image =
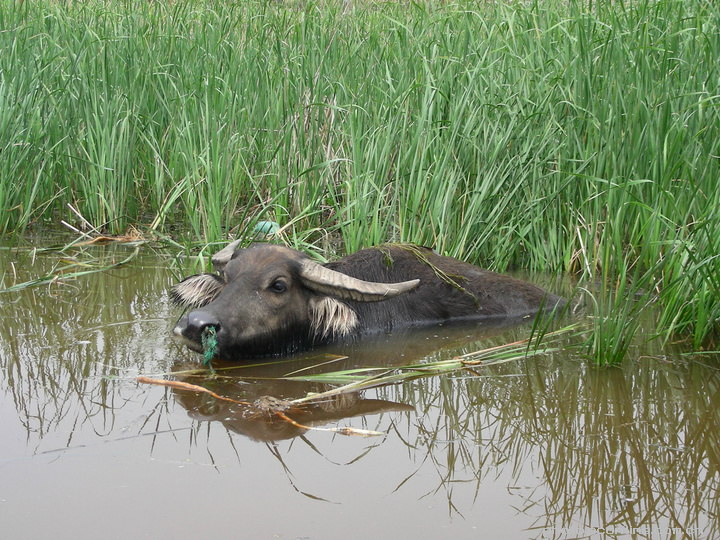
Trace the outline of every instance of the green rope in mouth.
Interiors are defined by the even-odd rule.
[[[207,366],[213,371],[211,360],[216,356],[217,348],[216,328],[213,326],[207,326],[203,331],[201,337],[201,342],[203,351],[204,363]]]

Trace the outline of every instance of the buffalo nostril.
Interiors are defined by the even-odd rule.
[[[191,339],[196,344],[200,346],[195,349],[204,354],[204,362],[212,371],[211,363],[212,359],[216,357],[218,344],[216,335],[220,328],[220,323],[216,318],[204,311],[199,310],[191,312],[188,316],[188,321],[186,329],[183,333],[186,337]]]
[[[216,333],[220,326],[220,322],[214,317],[206,312],[198,311],[193,311],[188,316],[188,322],[184,333],[187,337],[191,337],[199,341],[200,337],[208,330],[212,328]]]

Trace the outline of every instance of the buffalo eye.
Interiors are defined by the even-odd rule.
[[[282,280],[276,280],[270,285],[270,289],[275,292],[280,293],[285,292],[287,288],[287,287],[286,283]]]

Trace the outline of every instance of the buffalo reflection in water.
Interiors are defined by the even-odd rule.
[[[309,403],[305,403],[301,406],[285,408],[272,403],[267,404],[268,398],[261,398],[247,405],[220,400],[207,394],[178,389],[173,389],[176,401],[186,409],[190,417],[199,421],[218,421],[231,431],[261,442],[271,442],[294,438],[305,433],[308,429],[333,423],[347,418],[393,412],[414,412],[414,406],[377,399],[366,399],[358,392],[327,397],[320,401]],[[221,395],[242,402],[242,395],[229,395],[219,390],[213,390]],[[276,409],[282,414],[275,414]]]
[[[266,398],[277,399],[276,403],[330,390],[332,386],[325,384],[288,380],[287,376],[297,372],[312,374],[363,367],[393,368],[414,363],[423,359],[434,360],[445,359],[451,351],[457,352],[457,347],[474,340],[495,337],[507,330],[508,324],[496,324],[468,325],[457,328],[432,328],[410,330],[349,345],[330,345],[319,351],[294,356],[288,359],[252,365],[215,364],[219,369],[230,368],[219,377],[207,378],[197,375],[196,364],[178,363],[174,368],[178,381],[199,385],[229,400],[222,400],[205,393],[173,388],[176,401],[187,410],[190,417],[199,421],[218,421],[231,431],[258,441],[277,441],[301,435],[311,428],[329,424],[348,418],[394,412],[413,412],[414,406],[386,400],[365,398],[362,391],[325,397],[321,400],[303,403],[301,407],[275,409]],[[242,373],[227,377],[227,373]]]

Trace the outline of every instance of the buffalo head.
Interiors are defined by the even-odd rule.
[[[357,314],[347,303],[379,302],[406,293],[420,284],[418,279],[396,283],[379,283],[360,280],[322,266],[300,252],[282,246],[258,244],[239,250],[235,241],[212,258],[217,274],[201,274],[188,277],[173,288],[171,295],[176,303],[189,307],[190,311],[176,325],[174,333],[191,349],[202,353],[202,335],[212,328],[218,341],[216,349],[218,357],[231,359],[286,354],[318,344],[355,334],[359,326]]]

